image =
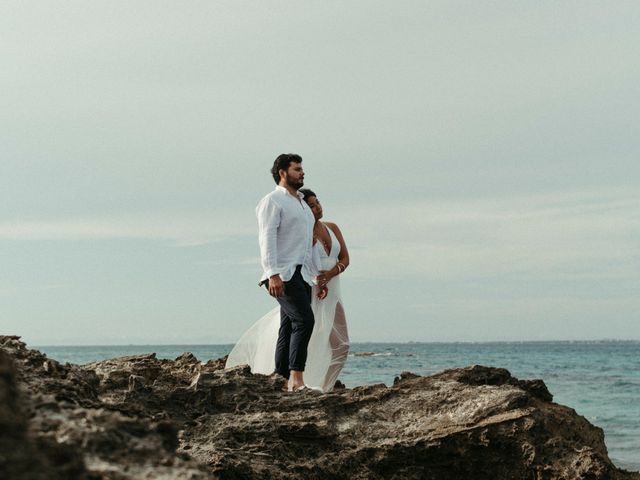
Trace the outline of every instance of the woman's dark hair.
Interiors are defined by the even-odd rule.
[[[308,189],[304,188],[306,189],[300,189],[297,191],[301,193],[304,195],[304,199],[308,204],[309,199],[312,197],[317,197],[317,196],[312,190]]]
[[[301,163],[302,159],[300,155],[294,154],[288,153],[290,154],[280,154],[276,159],[271,170],[272,175],[276,184],[279,184],[280,179],[279,170],[283,170],[287,171],[291,163]]]

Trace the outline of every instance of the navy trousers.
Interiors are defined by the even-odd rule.
[[[307,348],[313,329],[315,321],[311,305],[311,286],[306,283],[301,274],[301,266],[298,266],[291,280],[284,283],[284,296],[276,298],[280,305],[280,312],[281,320],[275,355],[275,372],[289,379],[291,370],[304,371],[307,357]]]

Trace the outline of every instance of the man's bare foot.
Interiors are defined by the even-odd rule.
[[[290,379],[291,391],[295,391],[299,389],[304,386],[303,372],[301,371],[291,370],[291,375]]]

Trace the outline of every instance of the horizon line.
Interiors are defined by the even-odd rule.
[[[605,338],[601,339],[562,339],[540,340],[489,340],[475,341],[471,340],[449,341],[352,341],[350,345],[367,344],[396,345],[445,344],[506,344],[513,343],[518,344],[529,343],[533,344],[554,343],[640,343],[640,339],[620,339]],[[227,346],[236,344],[236,342],[228,343],[150,343],[140,344],[136,343],[126,344],[122,343],[112,344],[36,344],[30,345],[34,348],[57,347],[180,347],[184,346],[197,347]]]

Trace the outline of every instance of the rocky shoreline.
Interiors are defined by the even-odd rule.
[[[336,390],[329,394],[281,392],[282,379],[252,374],[246,366],[224,371],[224,359],[203,363],[188,352],[173,360],[160,360],[153,354],[124,357],[83,365],[62,364],[35,350],[30,350],[17,336],[0,336],[0,478],[13,480],[102,479],[425,479],[640,480],[640,474],[617,469],[608,458],[603,432],[570,408],[555,404],[542,380],[518,380],[503,369],[478,366],[448,370],[427,378],[403,372],[390,387],[378,385]]]

